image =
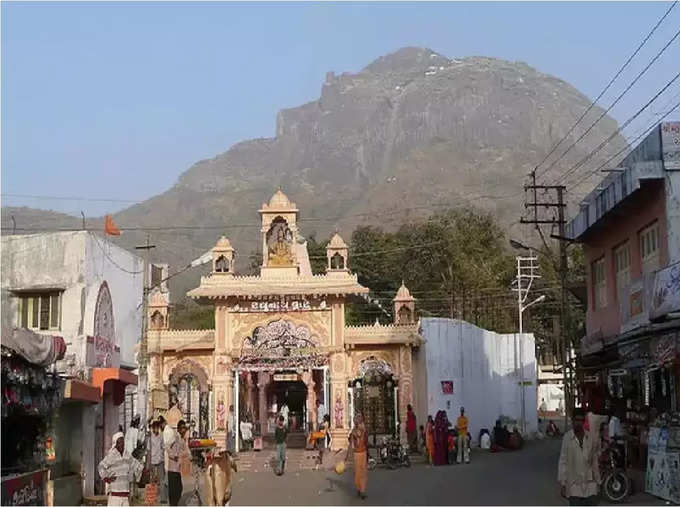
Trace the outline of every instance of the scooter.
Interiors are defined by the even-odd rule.
[[[616,503],[621,503],[631,494],[632,488],[632,482],[626,473],[626,465],[625,446],[623,449],[616,439],[607,446],[603,452],[600,459],[600,467],[602,479],[602,493],[605,498],[611,502]]]

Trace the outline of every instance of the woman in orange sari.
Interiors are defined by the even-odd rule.
[[[426,445],[427,453],[430,465],[434,464],[433,463],[434,449],[434,423],[433,418],[429,414],[426,427]]]
[[[347,459],[349,456],[349,451],[352,450],[354,459],[354,480],[358,495],[362,499],[366,499],[367,475],[367,458],[368,436],[363,419],[360,414],[355,417],[355,426],[349,436],[349,446],[347,454]]]

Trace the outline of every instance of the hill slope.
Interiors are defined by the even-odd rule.
[[[590,100],[564,81],[541,73],[525,64],[481,57],[451,59],[424,48],[404,48],[380,58],[356,74],[328,74],[319,99],[278,113],[275,137],[240,142],[215,158],[196,162],[169,191],[117,213],[114,218],[121,227],[148,227],[187,226],[181,229],[150,231],[156,247],[153,258],[171,263],[171,272],[212,246],[222,232],[228,235],[239,252],[242,267],[247,263],[248,254],[259,246],[258,208],[280,185],[301,210],[303,235],[315,232],[323,238],[336,226],[348,235],[357,224],[372,223],[388,227],[431,212],[441,206],[471,204],[494,212],[506,226],[517,221],[523,211],[522,192],[523,179],[590,104]],[[606,116],[565,160],[572,163],[584,156],[617,128],[616,122]],[[54,226],[56,218],[26,217],[26,212],[4,209],[3,226],[11,225],[7,217],[12,211],[34,227]],[[176,299],[197,282],[197,272],[178,277],[172,288]],[[581,170],[589,170],[626,144],[620,136]],[[128,248],[145,240],[143,231],[127,231],[117,242]],[[595,183],[589,179],[578,188],[568,190],[573,204]],[[582,124],[584,129],[603,112],[596,106]],[[87,223],[101,228],[101,219]],[[576,140],[581,127],[568,140]]]

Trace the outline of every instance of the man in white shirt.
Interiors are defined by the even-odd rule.
[[[178,435],[167,450],[169,460],[168,465],[169,505],[174,506],[178,505],[181,497],[183,488],[181,476],[181,459],[190,455],[189,449],[185,440],[185,435],[187,431],[186,423],[181,419],[177,426]]]
[[[123,433],[119,432],[112,437],[112,447],[105,457],[98,465],[97,469],[99,474],[103,481],[109,485],[108,492],[108,506],[129,506],[130,494],[130,482],[138,482],[141,478],[143,469],[143,465],[125,450],[125,439]]]
[[[140,444],[140,434],[139,429],[140,419],[140,415],[136,415],[132,418],[130,429],[129,427],[125,436],[125,451],[132,455]]]
[[[280,415],[283,417],[284,421],[284,425],[287,429],[288,427],[289,409],[286,402],[284,401],[281,408]]]
[[[162,432],[164,451],[165,456],[164,457],[165,472],[169,471],[168,450],[177,437],[175,430],[167,423],[163,416],[159,416],[158,421]],[[168,498],[168,478],[166,472],[164,479],[162,490],[162,497]]]
[[[229,409],[227,424],[227,439],[226,446],[228,451],[233,455],[235,451],[235,439],[237,431],[236,423],[236,419],[234,411],[234,406],[230,404]]]
[[[562,496],[568,498],[570,505],[597,505],[598,485],[600,481],[599,473],[598,460],[595,452],[596,448],[589,433],[585,432],[583,427],[585,419],[583,411],[575,411],[573,416],[572,427],[564,436],[559,460],[558,473],[558,483],[560,484]]]
[[[326,414],[325,406],[324,405],[321,401],[317,399],[316,401],[317,409],[317,431],[320,431],[324,422],[324,418]]]

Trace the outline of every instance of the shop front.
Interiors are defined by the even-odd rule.
[[[2,402],[2,450],[1,487],[2,505],[54,505],[53,485],[51,477],[56,459],[54,443],[56,414],[63,401],[63,380],[53,372],[53,363],[62,357],[66,349],[63,338],[39,335],[27,329],[3,329],[3,344],[1,352],[1,365],[3,397]]]
[[[680,429],[680,400],[679,393],[680,381],[679,356],[680,324],[677,320],[662,324],[651,324],[620,336],[617,342],[605,347],[596,354],[583,356],[581,360],[580,375],[582,396],[586,403],[586,408],[594,413],[615,416],[620,420],[626,444],[626,454],[632,477],[640,477],[640,485],[649,493],[677,503],[680,490],[680,483],[666,472],[677,462],[680,451],[680,439],[676,437]]]

